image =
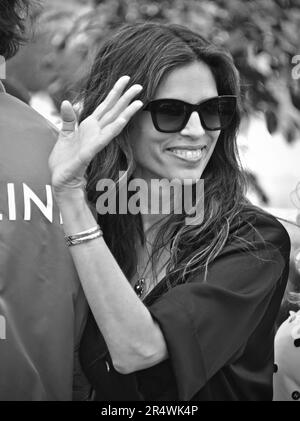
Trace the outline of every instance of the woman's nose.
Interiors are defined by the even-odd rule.
[[[190,117],[185,127],[181,130],[181,134],[186,136],[197,137],[202,136],[205,132],[205,131],[201,123],[201,121],[199,115],[195,110],[190,116]]]

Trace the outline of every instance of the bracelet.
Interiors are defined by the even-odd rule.
[[[100,229],[100,227],[97,223],[97,225],[91,228],[81,232],[69,236],[65,236],[65,238],[67,238],[71,239],[71,240],[80,238],[80,237],[95,233],[96,232]]]
[[[72,246],[80,244],[100,237],[104,235],[99,225],[96,226],[82,232],[68,236],[65,236],[65,241],[68,246]]]

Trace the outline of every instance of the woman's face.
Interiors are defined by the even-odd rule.
[[[192,113],[186,125],[180,132],[172,133],[165,133],[157,131],[152,122],[150,111],[143,111],[136,116],[130,136],[130,140],[136,165],[134,176],[149,181],[154,178],[159,179],[165,178],[171,180],[176,178],[181,180],[188,179],[196,180],[200,178],[212,154],[221,131],[205,131],[201,124],[197,111]],[[194,62],[172,71],[162,80],[153,99],[173,98],[194,104],[218,95],[215,79],[209,67],[204,62]],[[196,150],[193,159],[187,151],[191,149]],[[169,149],[174,147],[174,151]]]

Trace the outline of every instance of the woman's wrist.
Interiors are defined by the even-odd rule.
[[[66,235],[72,235],[77,233],[94,227],[97,222],[91,211],[90,207],[87,201],[85,191],[82,189],[76,189],[68,191],[60,192],[55,194],[55,198],[58,206],[62,217],[63,227]]]
[[[64,206],[72,205],[76,204],[75,205],[83,202],[87,202],[86,199],[86,193],[84,189],[85,188],[80,188],[64,190],[59,190],[59,191],[54,188],[53,187],[53,192],[56,202],[59,207],[60,208]]]

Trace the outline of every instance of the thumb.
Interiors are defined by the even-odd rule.
[[[75,129],[77,121],[77,118],[74,110],[70,102],[66,100],[62,102],[61,107],[62,130],[62,132],[73,132]]]

